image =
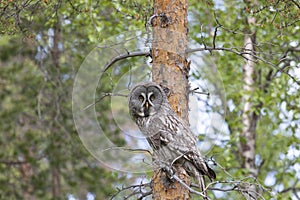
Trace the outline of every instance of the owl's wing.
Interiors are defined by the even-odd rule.
[[[185,158],[185,159],[190,161],[195,167],[202,175],[207,175],[209,178],[211,180],[216,178],[216,174],[215,173],[208,165],[203,157],[196,152],[192,152],[192,153],[186,155]]]
[[[197,148],[196,143],[196,137],[191,131],[175,113],[172,115],[166,115],[163,117],[156,118],[151,122],[152,126],[151,130],[154,131],[147,139],[154,151],[158,156],[158,158],[171,164],[176,163],[174,162],[178,161],[184,162],[185,160],[192,164],[202,175],[207,175],[211,179],[215,179],[216,177],[215,173],[207,164],[205,160],[201,155]]]
[[[173,114],[160,116],[152,118],[147,129],[147,139],[151,147],[155,150],[162,148],[167,146],[168,147],[179,155],[183,155],[190,151],[196,150],[196,136],[187,128],[186,128],[181,119],[178,118],[175,113]]]
[[[170,143],[170,147],[171,149],[176,151],[176,150],[181,154],[183,154],[183,158],[193,164],[196,169],[203,175],[207,175],[210,179],[211,180],[216,178],[216,174],[215,173],[208,165],[204,158],[200,153],[197,147],[196,142],[196,137],[190,130],[185,127],[183,132],[186,134],[179,134],[179,138],[178,136],[173,137],[174,139],[173,143],[174,144]]]

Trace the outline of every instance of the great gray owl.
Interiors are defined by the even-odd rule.
[[[147,82],[145,83],[141,83],[136,85],[131,89],[129,97],[129,108],[130,114],[135,122],[146,137],[148,142],[153,149],[153,163],[160,167],[164,165],[166,166],[170,166],[174,164],[181,164],[190,176],[192,176],[199,184],[201,190],[205,189],[204,175],[208,176],[210,180],[216,178],[215,172],[209,167],[197,148],[196,143],[196,136],[191,131],[181,118],[180,119],[170,106],[166,95],[163,89],[157,84],[153,82]]]

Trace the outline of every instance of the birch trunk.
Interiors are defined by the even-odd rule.
[[[255,42],[256,32],[254,31],[251,32],[250,26],[255,24],[255,18],[251,17],[246,18],[247,27],[244,34],[244,51],[248,54],[245,54],[245,63],[243,67],[243,93],[242,102],[243,106],[242,121],[243,126],[242,131],[240,134],[239,147],[239,153],[242,158],[242,167],[248,170],[251,176],[257,178],[258,174],[258,170],[255,164],[255,157],[256,135],[256,129],[258,117],[254,111],[255,107],[253,103],[252,97],[254,93],[255,83],[255,77],[254,79],[255,71]],[[245,193],[246,199],[257,199],[257,193],[255,185],[248,185],[250,186],[246,189],[250,192]]]

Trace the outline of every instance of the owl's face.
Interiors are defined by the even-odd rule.
[[[130,93],[129,98],[129,108],[130,112],[133,117],[148,117],[153,115],[159,112],[160,109],[162,104],[164,95],[162,90],[161,87],[153,83],[147,83],[149,84],[138,85],[133,88]]]

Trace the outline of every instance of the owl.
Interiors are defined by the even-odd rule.
[[[204,176],[205,174],[211,180],[216,178],[216,174],[207,164],[204,158],[197,149],[196,142],[197,141],[196,137],[184,122],[173,110],[170,106],[166,95],[163,89],[157,84],[153,82],[147,82],[135,85],[131,90],[129,96],[129,111],[132,118],[138,126],[141,131],[146,137],[149,144],[153,150],[153,164],[159,167],[164,166],[171,166],[175,164],[182,165],[189,175],[197,181],[203,192],[205,187]]]

